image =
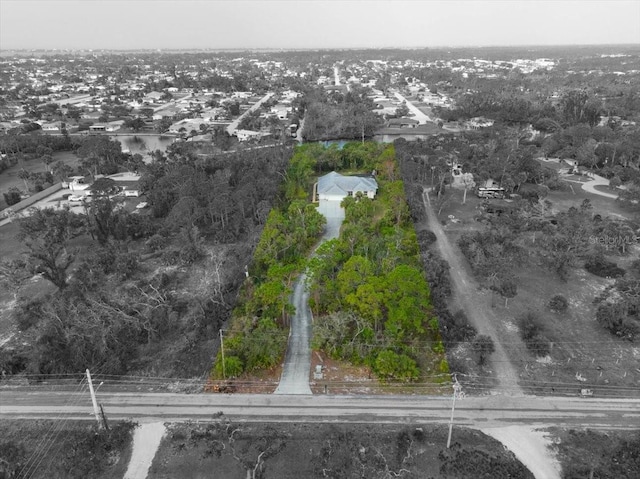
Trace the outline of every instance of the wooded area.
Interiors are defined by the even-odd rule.
[[[152,207],[143,214],[134,214],[116,206],[118,199],[99,194],[83,216],[64,209],[34,210],[18,223],[26,249],[23,258],[2,262],[3,284],[12,288],[17,301],[14,314],[23,339],[21,347],[1,350],[0,367],[10,374],[26,373],[36,375],[76,373],[88,367],[101,374],[202,375],[210,366],[218,330],[228,317],[244,275],[246,260],[251,255],[274,200],[291,150],[279,147],[248,151],[221,157],[199,157],[179,146],[168,149],[168,156],[156,151],[153,163],[142,167],[141,184]],[[26,282],[33,274],[40,274],[53,285],[36,296],[22,295]],[[107,148],[94,156],[99,172],[102,162],[114,160],[120,168],[127,157],[119,152],[119,143],[112,142],[116,154],[111,156]]]

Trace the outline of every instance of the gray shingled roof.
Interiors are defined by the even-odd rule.
[[[356,192],[360,191],[365,192],[371,191],[376,192],[378,187],[376,180],[370,177],[350,176],[344,176],[334,171],[319,178],[317,190],[319,194],[340,195],[347,196],[347,192]]]

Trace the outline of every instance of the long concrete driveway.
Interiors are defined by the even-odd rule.
[[[299,276],[294,285],[294,289],[291,301],[296,311],[291,321],[290,332],[286,354],[279,384],[274,394],[312,394],[309,383],[311,356],[310,340],[312,332],[311,323],[311,312],[308,304],[309,294],[306,288],[306,273]]]
[[[291,301],[295,309],[295,313],[291,320],[290,332],[284,364],[279,384],[273,394],[312,394],[309,383],[311,363],[311,349],[310,344],[312,332],[312,315],[309,305],[309,295],[306,285],[306,274],[302,273],[295,283]],[[327,221],[324,233],[318,245],[328,240],[339,237],[340,227],[344,217],[343,211],[341,215],[338,201],[325,203],[338,203],[338,209],[332,208],[327,209],[321,207],[319,211],[324,215]]]

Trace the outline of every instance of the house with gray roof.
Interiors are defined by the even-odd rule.
[[[375,197],[378,187],[376,180],[370,176],[345,176],[334,171],[319,178],[314,194],[314,198],[320,201],[340,201],[348,196],[354,196],[359,192],[371,199]]]

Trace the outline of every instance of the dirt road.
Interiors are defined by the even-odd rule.
[[[437,236],[437,245],[441,255],[449,263],[454,300],[457,306],[465,312],[471,324],[475,327],[479,334],[488,335],[493,339],[495,350],[490,359],[490,366],[494,374],[497,389],[505,394],[518,395],[524,395],[518,383],[519,376],[500,342],[495,325],[497,318],[493,315],[485,297],[479,293],[479,286],[471,274],[469,266],[459,249],[453,247],[443,230],[442,226],[431,206],[428,191],[425,187],[423,191],[423,201],[427,217],[428,228]]]

